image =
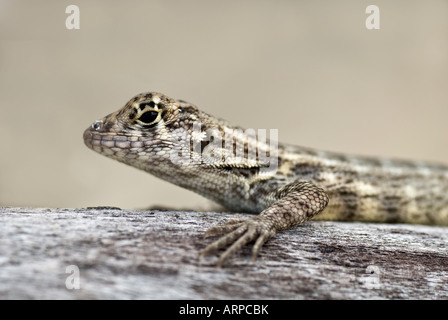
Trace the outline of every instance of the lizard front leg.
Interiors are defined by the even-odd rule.
[[[218,266],[222,266],[229,257],[244,246],[250,242],[255,241],[252,253],[252,260],[255,260],[262,245],[274,235],[278,232],[284,230],[297,226],[310,219],[323,210],[327,206],[329,199],[324,190],[307,181],[297,181],[281,187],[267,196],[273,197],[274,202],[257,216],[245,220],[241,219],[230,219],[226,224],[213,226],[205,233],[205,237],[216,235],[225,235],[206,247],[201,253],[201,257],[227,247],[226,251],[220,256]]]

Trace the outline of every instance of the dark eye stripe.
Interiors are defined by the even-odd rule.
[[[156,103],[155,105],[154,101],[151,101],[147,102],[143,102],[138,105],[140,106],[138,106],[141,111],[143,111],[147,106],[151,108],[155,108],[156,107]]]

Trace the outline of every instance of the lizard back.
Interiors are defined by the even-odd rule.
[[[442,225],[448,225],[448,165],[427,162],[380,158],[361,156],[354,156],[331,152],[326,152],[294,146],[284,146],[284,151],[280,158],[283,162],[279,167],[279,173],[288,174],[297,179],[309,180],[323,188],[329,196],[330,201],[326,209],[314,219],[383,222],[409,223]]]

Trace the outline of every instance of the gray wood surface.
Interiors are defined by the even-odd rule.
[[[448,299],[448,228],[413,225],[331,222],[313,221],[275,236],[262,249],[258,259],[254,264],[250,260],[251,245],[235,256],[221,269],[216,269],[217,255],[198,259],[198,252],[214,239],[203,239],[203,234],[210,225],[224,222],[226,218],[249,216],[229,213],[178,211],[133,211],[108,208],[72,209],[20,208],[0,207],[0,299]]]

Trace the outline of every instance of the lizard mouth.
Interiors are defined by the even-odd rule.
[[[83,134],[83,139],[85,144],[88,148],[93,149],[93,145],[94,145],[93,141],[96,140],[98,140],[96,136],[91,130],[91,127],[90,127],[86,129]],[[96,142],[95,145],[97,144]],[[95,135],[95,139],[94,137]],[[100,138],[99,140],[101,140]]]
[[[160,141],[156,139],[149,139],[145,137],[133,134],[126,134],[109,130],[108,129],[107,122],[103,122],[102,119],[94,122],[91,126],[84,131],[83,138],[85,145],[89,148],[101,154],[115,158],[135,158],[145,154],[148,148],[153,148],[161,145]]]
[[[105,126],[103,120],[99,120],[94,122],[91,126],[84,131],[83,136],[84,141],[85,145],[91,149],[100,153],[112,153],[109,151],[115,151],[115,152],[132,148],[140,148],[144,146],[143,142],[136,137],[126,135],[122,135],[115,132],[105,130]]]
[[[101,153],[98,147],[107,146],[104,141],[113,141],[113,134],[104,131],[104,120],[97,120],[88,128],[84,131],[83,136],[84,142],[86,146],[92,149]],[[113,144],[111,147],[115,147]]]
[[[102,148],[104,147],[109,148],[120,147],[114,142],[119,142],[114,140],[115,135],[111,135],[104,133],[100,133],[92,132],[90,128],[89,128],[84,131],[83,137],[85,145],[91,149],[92,149],[99,152],[101,151],[96,149],[99,148],[97,147]],[[127,146],[122,146],[125,147]]]

